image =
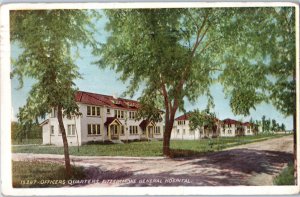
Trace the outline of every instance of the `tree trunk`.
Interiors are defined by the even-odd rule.
[[[173,124],[171,125],[169,121],[166,121],[165,132],[164,131],[163,147],[163,155],[167,157],[170,157],[171,153],[170,155],[170,138],[173,125]]]
[[[166,123],[164,135],[163,144],[163,155],[167,157],[169,157],[171,156],[170,149],[170,142],[171,134],[173,127],[174,121],[176,110],[176,108],[174,108],[170,114],[170,118],[169,115],[169,113],[166,113],[166,119],[165,123]]]
[[[61,131],[63,143],[64,149],[65,164],[66,172],[66,178],[70,178],[72,175],[72,171],[70,161],[68,146],[68,143],[64,126],[62,114],[62,107],[60,106],[58,106],[57,115],[59,126],[59,127]]]

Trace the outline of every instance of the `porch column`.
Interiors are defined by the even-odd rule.
[[[148,138],[148,125],[146,128],[146,138]]]
[[[108,137],[110,141],[111,139],[111,133],[110,129],[111,125],[109,125],[108,128]]]

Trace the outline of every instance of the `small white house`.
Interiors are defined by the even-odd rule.
[[[163,122],[154,122],[146,120],[136,120],[136,114],[140,104],[136,101],[127,99],[117,98],[110,96],[87,92],[79,91],[75,94],[75,99],[79,107],[79,111],[81,112],[81,116],[74,116],[70,119],[64,116],[63,120],[69,145],[81,145],[93,141],[103,141],[138,140],[145,139],[149,140],[154,139],[163,139]],[[57,112],[54,108],[45,121],[41,123],[43,134],[43,144],[52,144],[60,146],[63,146],[62,138],[57,119]]]
[[[184,115],[177,117],[174,122],[173,129],[171,135],[171,139],[182,140],[193,140],[200,139],[200,134],[199,130],[192,131],[189,127],[189,114],[184,114]]]
[[[205,126],[200,129],[192,130],[190,129],[189,122],[189,113],[185,114],[176,118],[174,122],[173,131],[172,129],[171,139],[178,140],[198,140],[204,138],[208,138],[217,137],[219,134],[221,127],[221,121],[216,118],[215,121],[215,126],[211,129],[209,129]]]
[[[205,126],[200,129],[200,132],[198,128],[194,131],[190,130],[189,123],[189,113],[183,115],[178,117],[175,119],[173,129],[171,135],[171,139],[174,140],[197,140],[205,138],[222,137],[231,137],[249,135],[253,135],[257,133],[255,132],[259,132],[259,127],[256,125],[248,122],[242,123],[242,122],[231,119],[225,119],[222,121],[216,118],[215,119],[215,123],[214,128],[210,129]],[[255,129],[256,126],[256,131]]]
[[[221,129],[220,136],[223,137],[232,137],[242,135],[243,129],[241,126],[242,124],[241,122],[231,119],[225,119],[221,122],[223,122],[223,128]]]
[[[246,122],[244,124],[243,122],[244,130],[246,132],[244,132],[246,136],[250,135],[254,135],[258,133],[259,132],[259,128],[258,125],[252,124],[254,123]]]

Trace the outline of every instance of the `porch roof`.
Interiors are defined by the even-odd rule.
[[[154,126],[155,126],[155,122],[154,124],[153,121],[145,120],[143,120],[139,125],[144,131],[148,125],[151,124]]]
[[[49,120],[50,119],[47,119],[45,120],[38,125],[40,126],[44,126],[42,125],[48,124]]]
[[[122,125],[122,123],[117,119],[119,118],[113,117],[107,117],[107,119],[105,123],[104,122],[105,126],[109,126],[111,124],[115,121],[120,125]]]

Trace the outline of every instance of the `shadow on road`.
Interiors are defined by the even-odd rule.
[[[261,173],[272,174],[278,172],[278,168],[287,163],[291,162],[293,159],[293,154],[285,152],[275,151],[258,150],[246,149],[232,149],[234,150],[220,151],[222,152],[213,153],[208,156],[209,159],[205,159],[200,161],[197,161],[192,164],[196,165],[200,165],[204,167],[213,165],[218,168],[225,170],[225,169],[236,172],[240,172],[249,174],[252,173]]]
[[[97,167],[90,167],[85,170],[88,179],[95,179],[102,180],[111,179],[115,180],[126,179],[136,180],[135,182],[123,183],[115,186],[135,187],[158,186],[222,186],[245,185],[250,185],[247,181],[254,174],[258,174],[263,173],[273,175],[279,172],[285,164],[291,162],[293,158],[293,154],[279,151],[268,151],[245,149],[236,149],[212,153],[205,156],[191,159],[186,158],[178,161],[178,165],[174,166],[174,170],[154,173],[142,173],[148,170],[140,170],[128,172],[124,170],[113,171],[101,170]],[[176,161],[177,159],[170,159]]]

